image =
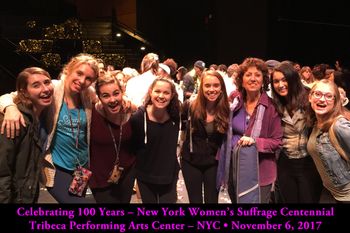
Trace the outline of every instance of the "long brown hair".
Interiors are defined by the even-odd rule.
[[[322,124],[321,129],[321,130],[325,132],[329,130],[330,127],[335,120],[338,116],[342,115],[348,120],[350,120],[350,113],[342,104],[342,103],[339,91],[337,86],[333,81],[325,79],[322,79],[317,82],[311,89],[309,95],[311,96],[319,83],[323,83],[328,85],[331,87],[332,91],[334,94],[334,107],[327,113],[328,119]],[[310,113],[305,115],[307,115],[307,121],[309,126],[313,126],[313,125],[316,120],[315,113],[311,107],[311,105],[309,111]]]
[[[285,108],[290,113],[296,110],[301,109],[303,112],[308,104],[308,90],[304,86],[301,81],[301,80],[297,71],[293,66],[293,65],[288,62],[282,62],[275,68],[271,75],[271,83],[273,100],[276,104],[276,107],[279,113],[282,115]],[[273,80],[273,76],[275,72],[281,72],[285,78],[288,84],[288,95],[285,97],[280,96],[277,92],[274,87]]]
[[[36,74],[40,74],[45,76],[51,79],[51,77],[49,73],[45,70],[41,68],[37,67],[29,67],[20,72],[17,77],[16,82],[16,87],[17,95],[14,99],[14,103],[17,104],[21,103],[25,105],[26,107],[31,108],[32,108],[32,101],[27,97],[26,97],[28,82],[28,78],[32,75]]]
[[[228,128],[229,108],[229,103],[226,90],[225,84],[223,79],[221,75],[217,71],[213,71],[209,70],[202,73],[201,80],[207,76],[215,76],[220,82],[222,92],[216,101],[215,110],[215,116],[214,121],[217,131],[221,133],[225,133]],[[206,120],[206,110],[207,100],[204,95],[203,88],[203,81],[200,82],[199,91],[197,97],[191,105],[191,117],[193,121],[200,120]]]

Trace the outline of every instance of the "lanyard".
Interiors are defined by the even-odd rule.
[[[114,148],[116,155],[116,159],[114,165],[119,165],[119,157],[121,146],[122,136],[123,130],[122,132],[123,126],[123,117],[122,120],[120,124],[120,129],[118,145],[117,144],[113,133],[110,124],[106,118],[106,122],[109,129],[113,142]]]

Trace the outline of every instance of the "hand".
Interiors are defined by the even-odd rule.
[[[6,109],[3,122],[1,126],[1,134],[4,134],[6,128],[6,135],[8,138],[12,138],[12,139],[20,135],[20,124],[24,127],[26,127],[25,121],[23,116],[21,112],[18,109],[16,105],[11,105],[7,107],[6,108]]]
[[[136,105],[135,105],[125,96],[123,96],[122,104],[122,108],[124,113],[131,113],[136,111],[137,109]]]
[[[239,139],[238,144],[238,145],[245,146],[249,146],[255,143],[255,139],[247,136],[243,136]]]

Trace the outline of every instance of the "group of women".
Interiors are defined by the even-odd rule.
[[[220,187],[227,187],[232,203],[270,203],[273,189],[277,200],[286,203],[318,203],[322,183],[332,194],[336,201],[345,202],[350,201],[350,187],[349,146],[345,143],[349,137],[349,114],[342,106],[339,92],[335,84],[329,80],[317,82],[310,90],[303,86],[297,73],[289,63],[281,63],[273,72],[270,79],[267,67],[263,60],[256,58],[248,58],[243,61],[236,81],[237,91],[228,95],[222,76],[217,71],[206,71],[202,74],[198,94],[181,105],[173,81],[157,77],[149,87],[142,106],[137,109],[125,96],[119,81],[107,72],[100,76],[96,59],[89,54],[80,54],[73,58],[64,68],[59,80],[51,80],[48,73],[38,68],[30,68],[23,71],[17,78],[17,92],[4,95],[0,98],[0,111],[5,113],[0,116],[1,129],[0,148],[0,190],[0,200],[4,203],[35,203],[38,199],[40,169],[44,171],[45,185],[54,198],[60,203],[85,203],[91,201],[82,195],[71,192],[72,179],[90,186],[96,203],[130,203],[135,178],[137,179],[143,203],[177,203],[176,185],[180,167],[183,174],[190,203],[217,203]],[[180,164],[177,159],[178,136],[180,128],[184,130],[186,135],[180,154]],[[273,90],[273,100],[266,95],[270,83]],[[342,151],[333,142],[334,136]]]

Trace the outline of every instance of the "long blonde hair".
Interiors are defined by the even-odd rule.
[[[82,53],[75,56],[65,65],[63,69],[63,73],[66,75],[70,74],[73,70],[73,69],[82,64],[88,64],[94,72],[95,73],[95,77],[92,78],[97,79],[99,73],[98,60],[93,56],[89,54],[83,53]]]

